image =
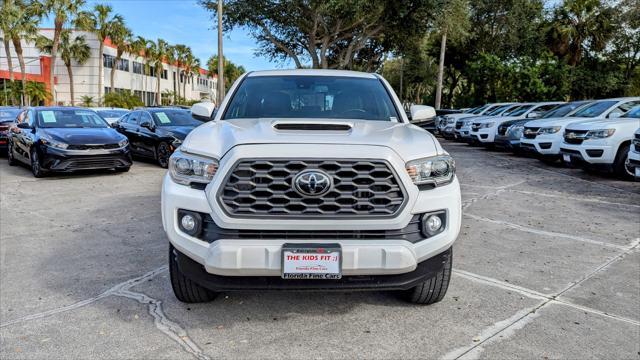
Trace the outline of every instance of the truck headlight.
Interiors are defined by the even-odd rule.
[[[543,127],[538,130],[538,134],[540,135],[547,134],[552,134],[556,133],[561,130],[561,127],[559,126],[555,126],[553,127]]]
[[[480,125],[480,128],[490,128],[494,126],[495,124],[495,122],[487,122],[489,123],[484,123]]]
[[[199,156],[179,151],[175,151],[170,157],[169,166],[169,172],[172,179],[177,183],[185,185],[189,185],[192,183],[209,184],[217,171],[219,162],[215,159]]]
[[[615,133],[615,129],[598,129],[596,130],[589,130],[586,135],[584,139],[596,139],[607,138],[611,136]]]
[[[442,155],[433,157],[420,159],[411,161],[406,164],[406,169],[408,174],[416,185],[431,184],[435,186],[439,186],[448,184],[452,182],[455,174],[455,162],[451,156],[447,155]]]
[[[40,140],[43,144],[52,147],[60,149],[66,149],[68,148],[68,144],[58,141],[54,139],[49,135],[45,133],[41,135]]]

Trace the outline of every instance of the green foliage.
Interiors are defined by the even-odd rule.
[[[84,95],[81,98],[81,106],[86,107],[92,107],[94,104],[94,99],[92,96]]]
[[[225,89],[228,90],[236,79],[246,72],[245,68],[241,65],[237,65],[229,60],[228,58],[224,58],[224,75]],[[210,76],[217,76],[218,72],[218,55],[212,55],[207,62],[208,72]]]
[[[51,98],[51,94],[46,90],[44,83],[37,82],[31,81],[27,81],[25,88],[25,94],[27,95],[28,103],[31,105],[43,105],[45,101]]]
[[[118,91],[114,92],[111,92],[105,95],[103,102],[105,106],[132,109],[135,107],[142,106],[144,105],[141,99],[132,92],[130,91]]]

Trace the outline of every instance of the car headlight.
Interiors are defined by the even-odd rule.
[[[514,136],[518,137],[522,137],[523,135],[524,130],[524,126],[522,125],[512,125],[509,130]]]
[[[495,122],[487,122],[489,123],[485,123],[481,124],[480,128],[490,128],[494,126],[495,124]]]
[[[455,162],[451,156],[445,155],[430,157],[411,161],[406,164],[406,170],[413,181],[416,185],[431,184],[435,186],[447,185],[453,181],[455,173]]]
[[[193,183],[207,184],[210,183],[217,171],[219,163],[218,160],[201,156],[194,155],[179,151],[175,151],[170,157],[169,166],[169,172],[172,179],[177,183],[185,185],[189,185]]]
[[[40,138],[40,141],[45,145],[56,148],[61,149],[67,149],[68,145],[68,144],[58,141],[52,138],[50,135],[46,134],[42,134]]]
[[[542,135],[543,134],[552,134],[556,133],[561,130],[561,127],[559,126],[555,126],[553,127],[543,127],[538,130],[538,134]]]
[[[607,138],[611,136],[615,133],[615,129],[598,129],[596,130],[589,130],[586,135],[584,139],[596,139]]]
[[[127,146],[129,143],[128,139],[126,138],[122,140],[118,143],[118,146],[122,148],[123,147]]]

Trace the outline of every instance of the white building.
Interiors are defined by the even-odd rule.
[[[74,62],[72,68],[74,83],[74,103],[79,104],[83,96],[91,96],[97,104],[98,98],[98,86],[99,62],[103,60],[104,66],[103,95],[109,92],[111,85],[111,67],[116,66],[114,81],[114,89],[119,90],[131,90],[141,98],[145,105],[155,105],[157,86],[156,74],[144,75],[143,57],[129,54],[124,54],[120,62],[115,64],[116,49],[107,38],[103,54],[99,54],[99,41],[94,34],[82,31],[74,31],[71,38],[82,35],[91,49],[91,56],[87,62],[81,65]],[[49,77],[49,72],[51,61],[50,56],[39,51],[32,42],[22,41],[23,54],[25,59],[26,65],[27,80],[32,81],[42,82],[51,93],[55,92],[57,105],[71,105],[71,100],[68,72],[59,55],[56,62],[54,86],[52,92]],[[167,91],[177,91],[176,87],[180,85],[180,95],[188,100],[216,99],[216,78],[207,75],[207,71],[202,69],[191,77],[179,76],[178,67],[164,62],[160,83],[160,90],[161,94]],[[0,50],[0,83],[9,77],[8,63],[6,54],[3,45]],[[12,63],[15,81],[21,79],[20,68],[15,50],[11,44]],[[39,33],[52,39],[53,35],[53,29],[41,29]],[[0,32],[0,39],[4,35]]]

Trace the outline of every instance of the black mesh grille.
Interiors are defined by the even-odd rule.
[[[456,130],[457,129],[461,129],[463,124],[463,122],[459,121],[457,121],[455,125]]]
[[[123,166],[127,166],[127,164],[117,158],[109,157],[111,158],[78,158],[69,160],[65,163],[57,167],[67,170],[97,169],[103,169],[114,168]]]
[[[281,130],[295,130],[318,131],[347,131],[351,130],[351,126],[346,124],[339,124],[307,123],[281,123],[275,125],[274,128]]]
[[[72,150],[84,150],[103,149],[117,149],[121,147],[117,144],[102,144],[100,145],[69,145],[67,149]]]
[[[528,139],[534,139],[536,138],[539,127],[525,127],[524,131],[523,132],[523,136]]]
[[[386,162],[379,160],[346,160],[342,159],[328,160],[304,159],[257,159],[242,161],[236,164],[226,179],[218,195],[219,201],[226,212],[233,216],[247,217],[256,216],[262,217],[266,216],[291,217],[312,215],[322,217],[360,217],[364,216],[387,217],[395,215],[403,206],[405,197],[404,192],[395,175]],[[307,170],[321,170],[332,178],[334,186],[330,191],[319,197],[309,197],[301,195],[293,189],[292,183],[297,174]]]

